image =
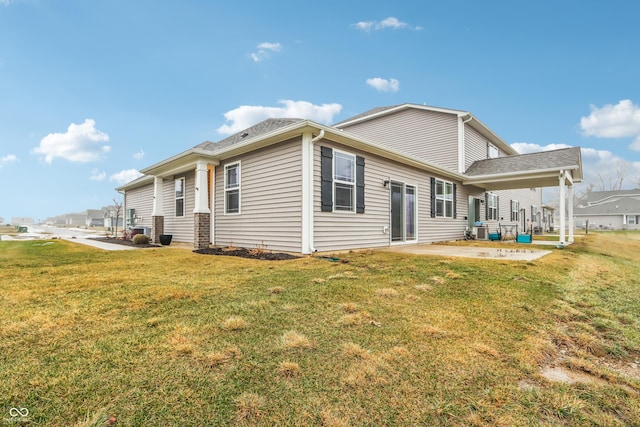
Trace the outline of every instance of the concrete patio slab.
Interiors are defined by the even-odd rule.
[[[525,261],[531,261],[543,257],[553,251],[510,247],[500,248],[466,247],[464,246],[452,246],[433,244],[424,244],[420,245],[398,246],[385,248],[380,250],[385,251],[418,255],[434,255],[452,257],[461,257],[502,260]]]

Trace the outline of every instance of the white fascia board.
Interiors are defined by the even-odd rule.
[[[516,178],[521,179],[531,177],[531,178],[550,177],[550,176],[557,177],[557,173],[561,171],[575,170],[579,167],[576,165],[572,166],[568,166],[544,169],[525,171],[513,172],[498,174],[489,174],[469,177],[467,175],[463,180],[463,184],[473,185],[474,183],[491,182],[497,182]]]
[[[126,191],[147,185],[153,182],[154,177],[150,175],[144,175],[136,179],[125,184],[115,188],[116,191]]]

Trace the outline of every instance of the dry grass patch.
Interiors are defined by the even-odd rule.
[[[476,352],[482,354],[489,356],[496,359],[500,358],[500,354],[495,348],[490,346],[483,343],[476,343],[473,347]]]
[[[364,319],[363,316],[359,313],[350,313],[343,316],[342,316],[338,322],[339,325],[344,326],[355,326],[363,323]]]
[[[453,271],[447,271],[446,274],[445,274],[447,278],[452,279],[462,279],[463,276]]]
[[[318,284],[322,284],[326,282],[326,279],[320,278],[314,278],[313,280],[312,278],[312,283]]]
[[[376,294],[381,297],[386,298],[393,298],[398,297],[399,293],[396,289],[390,288],[381,288],[376,291]]]
[[[236,421],[241,424],[248,424],[252,425],[260,420],[264,414],[264,408],[266,405],[266,398],[255,393],[244,392],[235,399],[236,407]]]
[[[231,316],[223,321],[221,325],[222,329],[230,331],[237,331],[246,328],[248,325],[246,321],[242,317],[238,316]]]
[[[329,411],[323,411],[320,415],[322,427],[349,427],[350,425],[349,421],[334,414]]]
[[[278,374],[282,377],[289,379],[297,377],[301,374],[301,369],[298,363],[293,362],[289,361],[281,361],[278,367]]]
[[[302,334],[296,331],[289,331],[285,332],[281,338],[282,345],[287,349],[308,349],[313,348],[313,344],[311,340]]]
[[[242,358],[242,351],[237,347],[233,346],[227,348],[223,351],[217,351],[209,353],[205,356],[203,361],[206,366],[211,367],[216,367],[230,362],[233,360],[238,360]]]
[[[343,312],[348,313],[356,313],[358,310],[358,306],[357,304],[352,302],[347,302],[349,303],[345,303],[341,304],[341,308]]]
[[[414,285],[414,289],[424,292],[432,291],[433,289],[434,288],[430,285],[426,284],[420,284],[415,286]]]
[[[280,286],[276,286],[278,287],[273,287],[269,289],[269,293],[275,295],[283,293],[285,290],[285,288]]]
[[[345,356],[352,357],[360,359],[365,359],[370,357],[371,353],[367,350],[363,348],[359,345],[351,342],[347,342],[342,345],[342,352]]]
[[[426,325],[422,326],[421,331],[423,334],[429,336],[427,337],[436,338],[443,338],[449,335],[449,333],[445,330],[437,326],[428,324],[429,325]]]

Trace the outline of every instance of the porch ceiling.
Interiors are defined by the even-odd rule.
[[[557,187],[559,183],[560,170],[533,173],[528,173],[520,175],[513,174],[503,175],[489,175],[478,177],[474,177],[463,181],[463,185],[473,185],[491,191],[511,189],[517,189],[543,187]]]

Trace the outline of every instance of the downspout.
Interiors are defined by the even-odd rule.
[[[314,159],[313,148],[315,143],[324,138],[325,134],[324,129],[321,129],[319,133],[316,137],[312,138],[310,142],[311,149],[310,158],[311,158],[310,165],[310,182],[308,190],[310,199],[309,204],[310,213],[309,236],[309,244],[311,253],[318,252],[314,245],[314,212],[313,208],[314,194],[314,169],[313,167],[314,163]]]
[[[458,153],[459,151],[458,164],[458,169],[461,174],[465,172],[465,159],[466,155],[465,148],[465,124],[471,121],[474,117],[469,113],[467,113],[459,118],[464,119],[460,123],[459,130]],[[466,119],[463,118],[466,117]]]

